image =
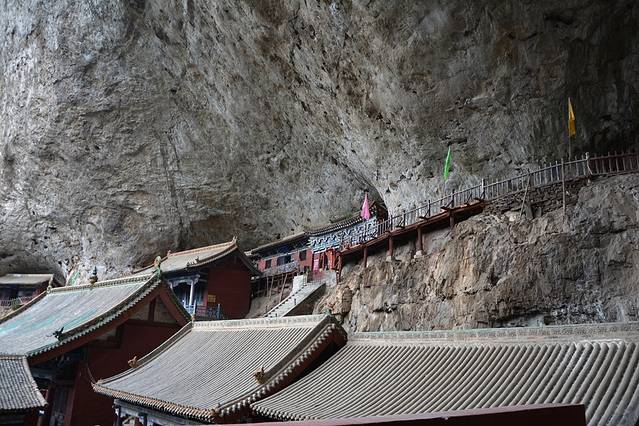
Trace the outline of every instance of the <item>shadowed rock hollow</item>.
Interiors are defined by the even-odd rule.
[[[623,149],[636,144],[638,124],[639,6],[635,1],[443,1],[439,2],[337,1],[181,1],[107,0],[96,2],[26,1],[5,3],[0,18],[0,273],[29,268],[54,268],[62,277],[75,265],[85,271],[97,264],[101,276],[112,276],[165,251],[220,241],[236,235],[245,247],[339,216],[356,209],[366,188],[381,197],[391,210],[408,207],[436,194],[487,177],[513,173],[537,162],[562,156],[567,96],[574,98],[579,138],[573,152]],[[442,188],[440,170],[447,146],[453,147],[453,177]]]

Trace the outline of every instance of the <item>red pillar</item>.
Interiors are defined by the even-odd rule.
[[[421,254],[421,253],[423,250],[422,231],[422,228],[420,227],[417,228],[417,232],[416,249],[417,253]]]
[[[391,260],[393,257],[393,240],[392,236],[389,236],[388,243],[388,256]]]

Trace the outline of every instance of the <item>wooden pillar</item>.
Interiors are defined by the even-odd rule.
[[[193,280],[191,280],[190,285],[189,304],[189,306],[192,306],[193,304],[194,293],[195,281]]]
[[[449,212],[449,218],[450,226],[451,230],[453,228],[455,224],[455,220],[454,215],[452,212]]]
[[[122,426],[122,416],[121,407],[117,406],[115,409],[116,413],[116,426]]]
[[[566,197],[565,176],[565,172],[564,161],[562,157],[561,164],[562,184],[562,196],[563,214],[565,217],[566,213]]]
[[[44,415],[38,417],[37,426],[45,426],[49,425],[52,411],[53,400],[55,392],[56,392],[56,388],[54,383],[50,383],[48,389],[46,393],[46,398],[47,404],[44,409]]]
[[[393,259],[393,237],[391,236],[389,236],[388,240],[388,244],[387,261],[392,261]]]
[[[342,266],[343,266],[342,256],[340,253],[338,256],[337,262],[338,266],[337,264],[336,280],[338,284],[340,282]]]
[[[423,246],[422,229],[423,228],[419,227],[417,229],[416,250],[415,257],[420,257],[423,253]]]
[[[367,259],[368,255],[367,251],[367,246],[364,246],[363,253],[363,265],[365,269],[367,266]],[[341,260],[341,257],[340,258]]]

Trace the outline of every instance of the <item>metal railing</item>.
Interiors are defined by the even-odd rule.
[[[28,296],[24,297],[20,297],[11,299],[1,299],[0,302],[0,308],[12,308],[14,309],[23,305],[27,303],[32,300],[35,296]]]
[[[189,314],[197,318],[211,320],[220,320],[224,319],[221,309],[221,304],[217,304],[213,306],[198,305],[197,302],[190,305],[188,303],[183,305]]]
[[[390,217],[386,220],[378,223],[375,230],[366,230],[357,234],[343,238],[341,242],[342,249],[374,239],[388,232],[408,226],[441,213],[442,208],[450,208],[462,206],[475,199],[489,201],[530,188],[547,186],[563,182],[595,176],[639,172],[639,153],[634,152],[621,154],[615,153],[591,158],[587,152],[582,158],[565,161],[558,161],[553,164],[543,166],[535,170],[522,173],[508,179],[498,180],[488,183],[483,178],[480,184],[459,191],[455,191],[438,199],[428,201],[420,206]]]

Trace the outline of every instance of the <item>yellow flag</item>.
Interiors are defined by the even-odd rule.
[[[568,127],[569,137],[572,137],[576,135],[576,132],[575,117],[570,98],[568,98]]]

